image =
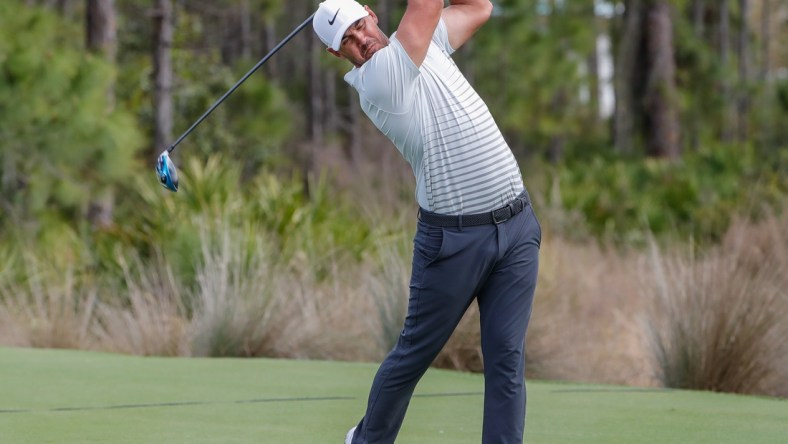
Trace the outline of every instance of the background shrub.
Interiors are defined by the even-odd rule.
[[[557,168],[558,180],[550,183],[567,211],[578,210],[592,234],[623,244],[630,242],[645,245],[648,232],[661,238],[667,236],[677,239],[692,237],[698,241],[719,241],[735,215],[760,216],[764,208],[779,206],[788,187],[785,174],[788,166],[778,159],[779,153],[761,153],[750,145],[737,145],[712,144],[696,152],[687,153],[681,160],[627,158],[597,155],[581,163],[570,163]],[[763,162],[771,158],[774,162]]]

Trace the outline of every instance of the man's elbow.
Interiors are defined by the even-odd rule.
[[[485,1],[482,1],[481,11],[480,13],[484,19],[485,23],[491,17],[494,7],[494,6],[492,2],[488,0],[483,0]]]
[[[481,26],[489,20],[492,14],[494,6],[492,2],[488,0],[482,0],[474,3],[474,12],[473,12],[477,26]]]
[[[450,0],[450,4],[453,6],[461,6],[468,11],[474,11],[471,13],[484,22],[485,22],[491,17],[494,7],[492,1],[488,0]]]

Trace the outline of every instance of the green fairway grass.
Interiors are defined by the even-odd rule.
[[[210,359],[148,358],[75,351],[0,348],[0,443],[277,443],[343,443],[344,434],[363,414],[367,391],[377,366],[373,364],[259,359]],[[529,381],[526,443],[788,443],[788,404],[785,400],[696,392],[569,384]],[[478,375],[431,369],[422,380],[411,403],[398,443],[449,444],[480,443],[481,429],[483,378]]]

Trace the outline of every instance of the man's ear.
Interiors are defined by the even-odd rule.
[[[327,49],[326,47],[327,52],[328,52],[337,57],[341,59],[345,59],[344,58],[339,52],[332,49],[333,48],[328,47]]]
[[[368,13],[370,16],[374,21],[376,25],[379,24],[379,20],[377,16],[374,12],[370,7],[365,5],[364,8]]]

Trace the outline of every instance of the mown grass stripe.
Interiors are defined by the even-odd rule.
[[[37,410],[13,409],[6,409],[0,410],[0,414],[21,413],[52,412],[71,412],[105,410],[140,409],[149,408],[180,407],[200,405],[245,404],[251,404],[285,402],[308,402],[331,401],[347,401],[358,400],[358,397],[348,396],[326,396],[322,397],[301,397],[279,398],[262,398],[239,400],[228,402],[200,401],[164,402],[159,403],[127,404],[100,406],[80,406],[58,407],[49,409]],[[435,393],[415,394],[414,397],[419,398],[434,398],[453,397],[476,396],[483,396],[483,392],[459,392],[455,393]]]

